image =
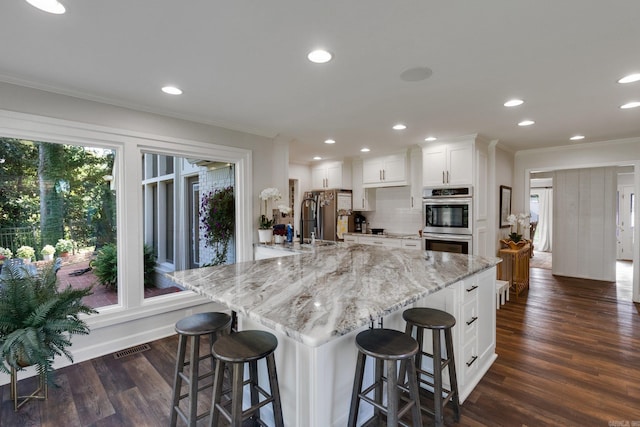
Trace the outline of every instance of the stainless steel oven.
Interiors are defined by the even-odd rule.
[[[472,235],[445,234],[423,233],[423,237],[425,240],[425,250],[457,253],[464,254],[473,254]]]
[[[459,187],[457,188],[425,188],[423,191],[423,204],[424,226],[423,233],[440,233],[468,235],[472,235],[473,229],[473,210],[472,187]]]

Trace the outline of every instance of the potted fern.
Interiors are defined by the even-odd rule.
[[[56,274],[53,264],[49,263],[35,272],[21,265],[5,265],[0,276],[0,372],[9,373],[13,370],[19,371],[29,366],[36,366],[39,373],[47,383],[51,382],[54,358],[60,354],[73,361],[71,353],[67,349],[71,344],[71,334],[89,334],[89,328],[80,315],[97,313],[94,309],[82,303],[82,299],[92,293],[91,288],[75,289],[69,286],[62,290],[58,290]]]

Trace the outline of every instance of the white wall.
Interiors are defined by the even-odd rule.
[[[494,217],[496,236],[494,243],[495,247],[493,253],[497,254],[500,247],[499,241],[506,238],[510,232],[509,228],[499,228],[500,202],[500,186],[502,185],[514,188],[513,187],[514,159],[514,153],[505,147],[498,145],[495,150],[495,171],[494,198],[493,202],[494,206]],[[514,209],[512,199],[512,212],[521,212]],[[513,192],[512,197],[513,200]]]
[[[578,144],[569,146],[544,149],[518,151],[515,156],[513,195],[514,210],[519,211],[528,205],[529,185],[529,176],[530,172],[610,166],[632,166],[636,172],[640,169],[640,137],[630,139]],[[634,230],[634,247],[633,300],[640,303],[640,226]],[[640,173],[634,173],[634,183],[636,190],[640,188]],[[635,209],[636,214],[635,223],[640,223],[640,211],[637,199]]]
[[[616,167],[611,167],[578,169],[555,171],[553,179],[554,184],[553,201],[553,233],[554,245],[552,255],[552,273],[558,275],[607,281],[616,281]]]

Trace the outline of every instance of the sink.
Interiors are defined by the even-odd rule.
[[[310,247],[317,246],[315,247],[324,246],[331,246],[336,245],[336,242],[334,241],[320,240],[316,240],[315,243],[302,243],[301,246],[306,247]]]

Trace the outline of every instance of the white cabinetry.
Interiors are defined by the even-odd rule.
[[[423,172],[423,157],[421,147],[417,147],[410,150],[410,199],[409,208],[415,211],[422,211]]]
[[[407,174],[407,156],[405,151],[403,153],[368,159],[363,160],[363,187],[368,188],[407,185],[408,181]]]
[[[331,162],[312,167],[311,173],[311,183],[312,189],[349,189],[351,186],[350,177],[351,179],[350,170],[346,172],[343,162]],[[345,179],[347,175],[349,179]]]
[[[459,142],[461,143],[441,144],[428,145],[423,148],[423,186],[429,186],[456,185],[473,185],[473,143],[469,142]]]
[[[414,306],[436,308],[452,314],[456,319],[456,324],[453,329],[454,349],[457,376],[461,402],[465,400],[496,359],[495,349],[496,337],[495,282],[496,273],[494,267],[481,273],[469,277],[417,302]],[[431,343],[431,331],[425,331],[424,341],[425,351],[432,352]],[[444,374],[443,379],[444,385],[449,386],[448,375]],[[430,359],[425,359],[424,366],[430,366]]]
[[[398,248],[409,249],[422,250],[422,239],[408,239],[388,237],[384,237],[373,235],[357,235],[349,234],[344,236],[344,243],[355,243],[380,246],[392,248]]]
[[[352,164],[352,181],[353,185],[352,196],[353,211],[370,211],[375,210],[375,189],[365,189],[363,186],[363,160],[354,160]]]

